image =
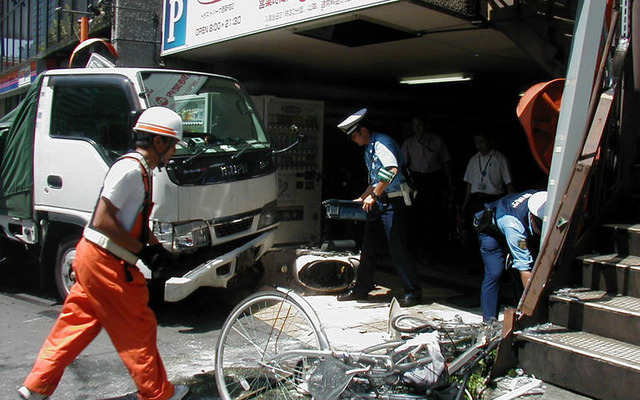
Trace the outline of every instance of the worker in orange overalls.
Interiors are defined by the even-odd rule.
[[[170,384],[156,344],[157,324],[155,314],[148,306],[149,294],[145,278],[135,264],[139,259],[152,270],[159,268],[172,256],[158,241],[149,229],[149,216],[152,206],[152,169],[167,163],[174,154],[176,143],[182,142],[183,128],[180,116],[170,109],[162,107],[151,107],[141,114],[133,129],[137,133],[136,150],[118,159],[106,175],[101,193],[90,222],[76,248],[76,254],[73,264],[77,279],[65,301],[61,313],[41,349],[33,369],[18,392],[24,400],[44,400],[54,392],[66,368],[99,333],[104,327],[137,386],[139,400],[180,400],[188,393],[188,386]]]

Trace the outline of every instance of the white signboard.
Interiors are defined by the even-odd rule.
[[[150,101],[150,106],[159,106],[175,108],[174,97],[177,96],[192,94],[196,93],[206,81],[206,76],[183,74],[156,74],[148,77],[145,81],[146,93]]]
[[[169,55],[197,47],[227,40],[293,24],[378,5],[395,2],[400,0],[164,0],[164,9],[162,55]]]
[[[31,65],[27,65],[19,70],[18,73],[19,78],[18,79],[18,87],[22,87],[28,85],[32,82],[31,75]]]

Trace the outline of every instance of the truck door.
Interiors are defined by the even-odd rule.
[[[114,75],[79,75],[49,76],[42,89],[34,144],[34,201],[36,209],[46,211],[61,218],[75,216],[86,220],[95,205],[105,175],[109,167],[120,155],[133,148],[134,142],[131,128],[132,112],[137,106],[131,82],[126,76]]]

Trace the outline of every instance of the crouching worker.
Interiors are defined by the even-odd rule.
[[[538,251],[540,234],[547,196],[547,191],[530,190],[521,193],[511,194],[493,202],[485,205],[485,210],[476,213],[474,224],[478,233],[481,255],[483,260],[485,272],[481,292],[481,305],[484,322],[498,317],[498,299],[500,288],[500,279],[505,267],[505,257],[510,253],[513,260],[512,267],[520,272],[520,277],[525,287],[529,279]]]
[[[156,343],[157,325],[155,314],[148,306],[149,294],[145,278],[135,264],[138,258],[153,271],[163,266],[172,256],[158,241],[149,228],[149,216],[152,206],[152,169],[167,163],[174,154],[176,144],[182,141],[183,130],[181,118],[172,110],[161,107],[152,107],[142,113],[133,129],[137,136],[135,152],[128,153],[116,161],[106,175],[101,193],[90,222],[77,246],[73,266],[76,276],[76,281],[65,300],[61,313],[42,347],[31,372],[18,392],[23,399],[46,399],[57,387],[65,369],[101,331],[105,329],[138,388],[138,398],[142,400],[180,400],[189,392],[186,386],[169,383]]]

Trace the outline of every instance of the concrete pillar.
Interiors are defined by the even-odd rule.
[[[113,9],[114,21],[112,28],[112,42],[119,54],[116,66],[137,67],[154,67],[161,65],[160,54],[162,32],[161,28],[162,20],[162,1],[136,0],[115,0]]]
[[[582,150],[582,146],[585,139],[590,98],[597,65],[597,58],[603,34],[606,2],[598,0],[581,0],[579,4],[571,52],[554,146],[554,152],[551,165],[547,190],[548,194],[548,205],[545,209],[545,221],[543,225],[543,239],[547,234],[549,230],[548,219],[558,210],[558,205],[568,186],[576,161]]]

